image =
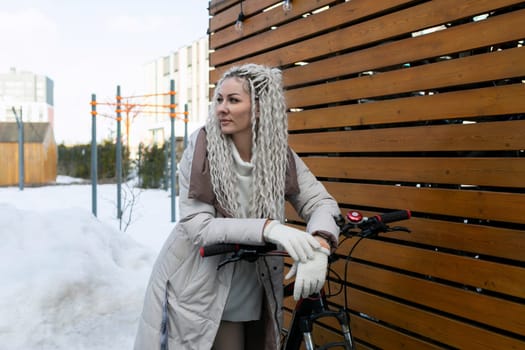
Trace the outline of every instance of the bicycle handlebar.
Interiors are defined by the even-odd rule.
[[[376,235],[381,232],[396,231],[396,230],[409,232],[405,227],[398,227],[390,228],[387,224],[411,218],[411,212],[408,210],[398,210],[363,219],[359,214],[360,221],[356,223],[354,218],[348,223],[344,224],[344,218],[335,218],[340,223],[341,233],[345,235],[355,234],[359,236],[366,237]],[[277,250],[276,244],[254,245],[248,245],[228,243],[219,243],[204,246],[200,248],[200,256],[205,257],[230,253],[235,253],[239,256],[250,257],[254,257],[268,253]],[[351,229],[359,228],[359,232],[350,231]]]
[[[223,254],[226,253],[235,252],[239,250],[241,245],[237,244],[228,244],[224,243],[222,244],[215,244],[201,247],[200,249],[200,253],[201,257],[205,257]]]
[[[403,227],[398,227],[390,228],[387,224],[411,218],[411,212],[408,210],[399,210],[395,211],[373,216],[369,218],[362,218],[360,214],[354,215],[355,212],[351,212],[348,217],[350,222],[340,227],[341,227],[341,234],[348,236],[357,235],[363,237],[367,237],[374,236],[382,232],[401,231],[409,232],[409,230]],[[360,230],[357,232],[351,230],[357,228]]]
[[[398,210],[400,211],[396,211],[374,216],[367,221],[371,220],[376,219],[376,220],[385,224],[408,219],[411,217],[411,212],[408,210]]]

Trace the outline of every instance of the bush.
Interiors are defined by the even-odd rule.
[[[169,156],[168,151],[169,143],[165,143],[160,147],[156,144],[149,146],[139,145],[139,157],[137,167],[139,179],[139,187],[144,188],[156,188],[167,187],[167,182],[166,178],[168,174],[166,168],[167,160]]]
[[[58,161],[57,170],[59,175],[65,175],[77,178],[91,179],[91,144],[86,144],[70,146],[66,146],[63,144],[58,145]],[[101,180],[116,180],[116,144],[110,140],[104,140],[102,143],[97,145],[97,156],[98,160],[97,169],[97,177]],[[125,180],[130,172],[131,164],[129,157],[129,148],[126,146],[122,146],[122,175]]]

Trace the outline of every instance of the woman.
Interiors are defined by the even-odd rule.
[[[294,299],[319,291],[325,280],[329,249],[336,249],[338,230],[333,218],[340,213],[337,204],[287,144],[287,115],[280,70],[254,64],[247,64],[227,71],[217,85],[206,126],[194,133],[180,163],[179,188],[180,220],[165,243],[154,266],[148,287],[134,349],[230,349],[278,349],[283,291],[283,259],[279,257],[264,257],[254,263],[237,262],[216,270],[221,257],[200,258],[198,251],[201,246],[217,243],[234,243],[259,245],[269,242],[280,244],[295,261],[287,279],[296,274]],[[289,201],[308,223],[306,232],[283,225],[285,200]]]

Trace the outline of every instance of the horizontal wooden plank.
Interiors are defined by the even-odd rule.
[[[453,216],[463,219],[477,219],[489,221],[498,221],[524,224],[525,220],[523,213],[525,206],[525,195],[514,193],[495,192],[468,190],[458,190],[431,188],[422,188],[403,186],[395,186],[360,184],[336,182],[323,182],[324,186],[336,199],[340,203],[346,203],[350,205],[386,208],[410,209],[422,213],[435,214]]]
[[[485,291],[491,291],[521,298],[525,298],[525,268],[482,260],[471,257],[446,253],[375,240],[362,240],[352,253],[352,257],[363,260],[423,275],[454,282],[476,288],[480,288]],[[355,237],[347,240],[336,251],[346,257],[359,238]]]
[[[216,51],[210,55],[210,65],[215,66],[234,60],[238,57],[243,55],[252,55],[259,51],[281,46],[287,43],[299,40],[305,37],[311,36],[320,31],[322,31],[384,11],[394,6],[405,3],[409,3],[411,0],[388,0],[371,3],[365,0],[355,0],[350,3],[344,3],[331,7],[329,10],[294,21],[280,26],[274,30],[267,31],[255,36],[242,41],[224,47]]]
[[[209,14],[214,15],[239,2],[239,0],[210,0],[209,3]]]
[[[390,325],[427,338],[446,344],[455,348],[485,350],[516,349],[524,348],[525,342],[478,327],[468,323],[459,321],[411,306],[349,287],[347,290],[350,309],[361,312],[380,321],[384,324]],[[373,344],[381,341],[375,339],[378,330],[371,327],[372,322],[352,314],[351,319],[353,335]],[[332,298],[329,300],[340,305],[344,304],[343,294]],[[420,290],[412,290],[413,297],[418,294]],[[385,283],[380,281],[377,283]],[[387,347],[381,347],[391,349]]]
[[[435,63],[361,77],[289,90],[285,91],[287,103],[290,108],[300,108],[310,106],[384,96],[442,88],[525,76],[525,66],[521,63],[525,61],[525,47],[519,47],[512,49],[443,61]]]
[[[446,184],[511,187],[524,187],[525,171],[525,158],[455,158],[445,157],[441,158],[399,157],[303,157],[302,159],[315,176],[320,177],[351,179],[377,180],[407,182],[426,184]]]
[[[234,24],[240,12],[240,7],[234,7],[230,10],[215,16],[212,22],[212,30],[216,32],[210,37],[210,48],[216,50],[225,45],[250,36],[254,34],[262,35],[259,33],[270,30],[270,28],[278,26],[295,18],[303,15],[324,6],[329,6],[338,0],[326,0],[304,1],[293,3],[293,7],[291,11],[287,12],[283,11],[282,6],[278,6],[270,10],[259,12],[271,5],[275,4],[275,0],[267,0],[263,1],[243,2],[243,12],[246,18],[243,24],[242,34],[235,30]],[[220,27],[224,27],[220,31],[216,31]],[[304,26],[299,29],[305,30]],[[317,28],[318,31],[323,28]]]
[[[525,149],[525,139],[523,132],[525,128],[525,120],[515,120],[512,121],[466,124],[389,128],[297,134],[289,134],[289,142],[292,148],[298,153],[364,152],[411,152],[434,151],[508,151]]]
[[[347,281],[352,284],[366,288],[414,303],[464,318],[477,321],[484,324],[517,334],[525,334],[525,318],[515,316],[525,313],[525,304],[509,301],[470,291],[437,283],[434,281],[417,278],[367,265],[353,261],[348,269]],[[338,261],[331,265],[337,271],[344,273],[344,261]]]
[[[471,256],[475,254],[498,257],[520,261],[525,261],[525,232],[518,230],[480,225],[473,223],[456,223],[437,220],[418,218],[412,218],[403,224],[413,231],[408,235],[401,233],[387,233],[388,237],[437,247],[438,249],[443,248],[468,252]]]
[[[525,109],[525,85],[521,84],[485,88],[452,92],[379,101],[372,103],[355,104],[306,110],[299,112],[289,112],[289,130],[301,130],[364,125],[383,124],[402,122],[420,121],[424,120],[431,121],[446,119],[454,119],[480,117],[524,113]],[[431,104],[432,108],[428,108]]]
[[[285,87],[336,78],[366,71],[382,71],[383,67],[388,67],[388,70],[393,70],[392,66],[401,65],[426,59],[433,59],[440,56],[459,53],[463,55],[468,55],[468,51],[482,47],[488,47],[503,43],[520,40],[525,37],[525,27],[520,25],[525,19],[525,9],[504,15],[488,18],[487,20],[455,26],[429,34],[391,42],[376,46],[370,48],[332,57],[301,66],[293,67],[286,70],[283,75]]]
[[[447,23],[469,16],[477,15],[500,7],[514,4],[520,2],[515,0],[475,0],[463,1],[459,7],[456,1],[450,0],[429,2],[387,15],[314,37],[308,38],[286,45],[286,40],[290,40],[287,26],[280,27],[268,34],[273,36],[263,42],[259,42],[256,37],[225,47],[210,54],[210,65],[218,67],[232,61],[238,63],[249,62],[263,63],[274,66],[281,66],[300,61],[308,61],[317,57],[328,55],[365,45],[397,38],[422,29]],[[353,8],[355,0],[341,4],[315,16],[327,16],[326,20],[329,24],[333,15],[338,17],[342,14],[348,23],[363,17],[358,15],[372,4],[365,0],[361,2],[358,8]],[[216,76],[212,71],[210,75],[210,82],[214,82],[222,73],[219,69]],[[261,52],[276,46],[280,47],[271,51]],[[269,45],[262,43],[272,43]]]
[[[497,257],[519,261],[525,261],[525,231],[498,227],[481,225],[474,223],[461,223],[415,217],[414,216],[409,220],[398,223],[410,229],[412,233],[398,232],[390,232],[381,235],[399,240],[422,244],[439,249],[448,249],[465,252],[469,256],[479,255]],[[297,214],[290,204],[286,204],[286,217],[290,222],[303,223],[303,221]],[[369,217],[381,213],[358,210],[365,216]],[[353,208],[341,207],[341,212],[344,217],[349,210],[357,210]],[[305,227],[297,226],[300,230]]]
[[[361,317],[351,317],[351,327],[355,338],[383,349],[393,349],[406,350],[411,349],[415,350],[424,349],[442,349],[442,347],[432,344],[428,342],[406,334],[404,334],[385,325],[373,322]]]

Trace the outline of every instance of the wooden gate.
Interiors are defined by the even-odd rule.
[[[290,144],[338,201],[344,213],[354,208],[368,215],[399,209],[410,209],[414,215],[406,224],[413,232],[392,234],[359,243],[348,266],[344,287],[352,317],[352,329],[360,349],[525,349],[525,47],[525,2],[506,0],[436,0],[432,1],[378,0],[295,0],[291,11],[285,13],[280,2],[273,0],[246,0],[242,2],[244,20],[241,34],[233,28],[242,7],[238,0],[215,0],[210,2],[210,83],[216,82],[223,72],[232,65],[253,62],[280,67],[283,71],[289,112]],[[334,340],[340,336],[328,321],[315,329],[318,341]],[[340,244],[338,252],[343,258],[357,241],[350,239]],[[346,260],[342,258],[331,267],[343,277]],[[302,226],[300,218],[288,207],[288,221]],[[335,305],[344,305],[344,292],[328,299]],[[332,291],[338,288],[336,277],[331,280]],[[285,302],[288,311],[293,307],[293,300]]]

